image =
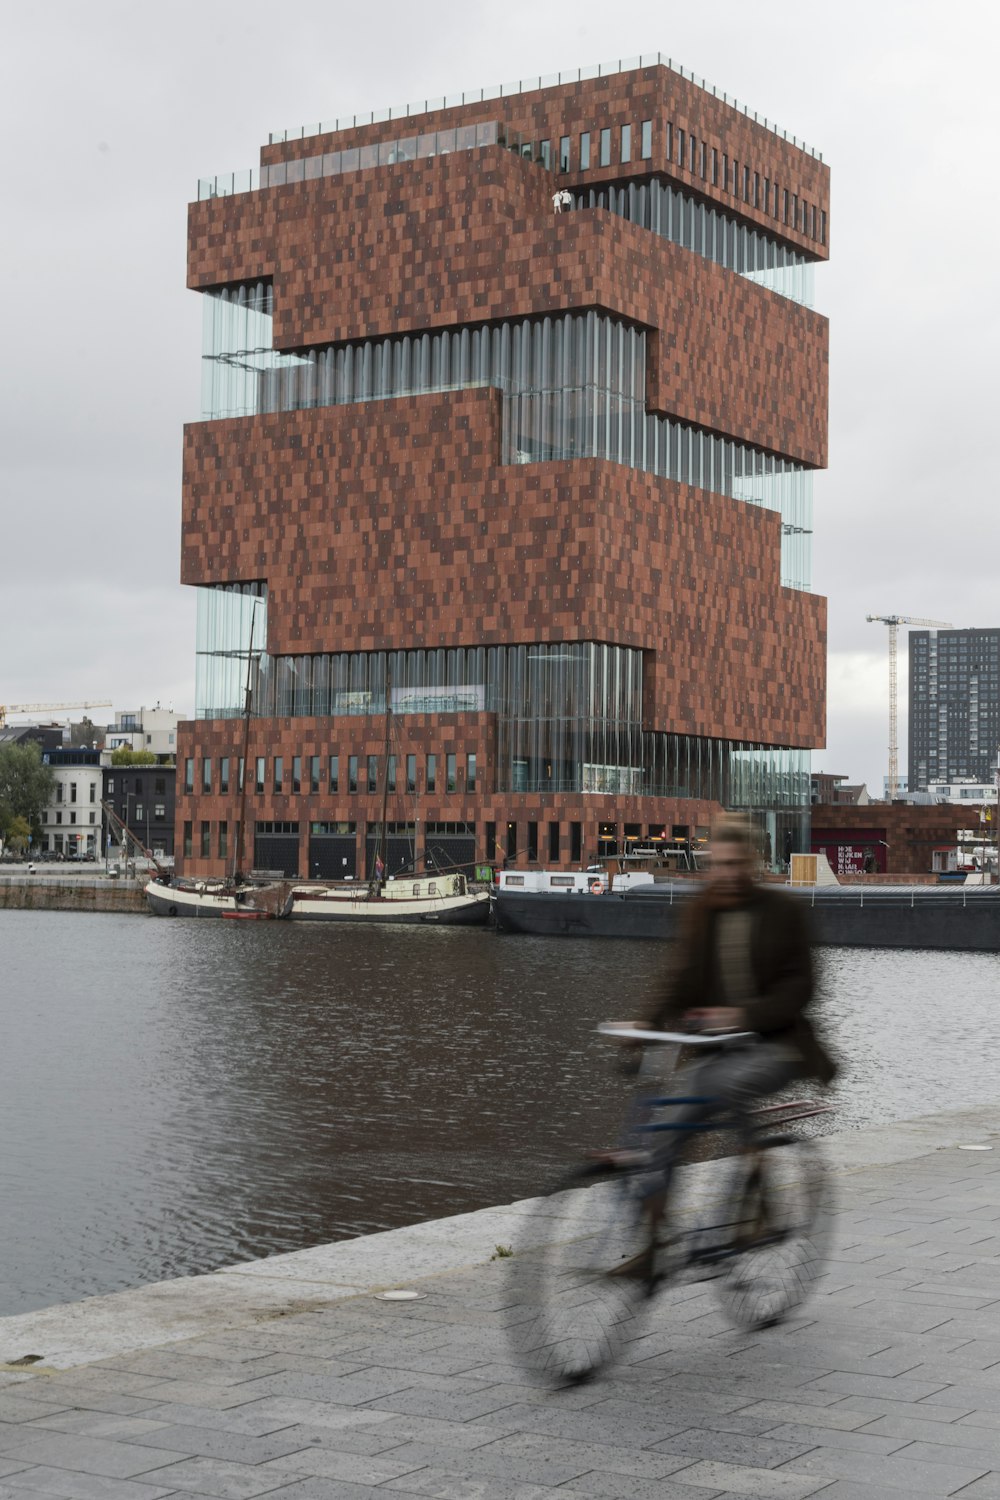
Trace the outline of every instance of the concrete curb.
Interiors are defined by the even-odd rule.
[[[214,1273],[165,1281],[136,1289],[0,1319],[0,1384],[18,1378],[11,1366],[32,1354],[42,1358],[24,1369],[25,1376],[72,1368],[116,1355],[182,1341],[293,1314],[403,1284],[427,1280],[489,1262],[499,1244],[522,1243],[533,1199],[227,1267]],[[1000,1144],[1000,1116],[993,1107],[980,1107],[827,1137],[824,1147],[831,1170],[840,1176],[878,1169],[965,1144]]]

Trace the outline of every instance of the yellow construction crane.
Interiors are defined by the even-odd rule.
[[[899,785],[898,768],[897,660],[898,626],[903,625],[937,628],[952,628],[949,622],[900,615],[878,616],[870,614],[866,616],[866,621],[883,623],[889,627],[890,718],[889,763],[887,794],[890,803],[898,794]]]
[[[33,713],[72,709],[86,709],[92,707],[104,707],[111,706],[112,700],[84,700],[86,701],[57,703],[0,705],[0,729],[5,728],[8,714],[16,714]]]

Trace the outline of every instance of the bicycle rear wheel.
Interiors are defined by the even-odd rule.
[[[585,1166],[567,1175],[551,1192],[538,1199],[525,1224],[521,1247],[509,1264],[511,1298],[507,1311],[508,1330],[517,1362],[557,1384],[580,1383],[614,1360],[624,1341],[636,1332],[635,1317],[653,1289],[653,1272],[649,1229],[642,1212],[636,1172]]]
[[[778,1136],[760,1142],[758,1148],[740,1159],[733,1198],[732,1264],[716,1287],[725,1310],[738,1326],[750,1329],[774,1325],[805,1300],[824,1267],[827,1249],[830,1204],[823,1159],[813,1142]]]

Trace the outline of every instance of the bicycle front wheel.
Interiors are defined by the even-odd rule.
[[[831,1204],[822,1157],[813,1142],[777,1136],[740,1159],[734,1200],[731,1268],[716,1286],[727,1315],[740,1327],[752,1329],[775,1325],[805,1300],[823,1270],[826,1258]]]
[[[652,1249],[638,1191],[639,1176],[632,1172],[584,1166],[569,1175],[537,1201],[523,1228],[522,1246],[509,1264],[511,1298],[507,1310],[507,1324],[515,1356],[521,1364],[558,1385],[584,1381],[615,1359],[623,1343],[636,1332],[635,1319],[653,1286]]]

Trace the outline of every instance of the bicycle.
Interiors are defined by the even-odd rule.
[[[774,1325],[803,1302],[822,1269],[829,1205],[822,1160],[815,1143],[787,1129],[794,1122],[829,1111],[827,1107],[802,1098],[760,1106],[745,1121],[736,1153],[724,1162],[684,1163],[693,1141],[708,1130],[735,1130],[739,1121],[721,1117],[690,1124],[660,1118],[664,1110],[706,1101],[697,1096],[644,1092],[640,1083],[618,1149],[593,1153],[536,1201],[526,1218],[518,1252],[508,1263],[513,1283],[506,1313],[516,1358],[558,1384],[575,1384],[590,1378],[613,1360],[655,1294],[671,1283],[712,1279],[725,1311],[737,1326],[752,1330]],[[655,1222],[646,1205],[655,1155],[644,1142],[650,1133],[683,1129],[688,1151],[676,1154],[664,1214]],[[685,1047],[743,1048],[760,1040],[751,1033],[707,1035],[644,1031],[615,1022],[597,1028],[607,1036],[663,1046]],[[718,1191],[720,1166],[725,1190]]]

